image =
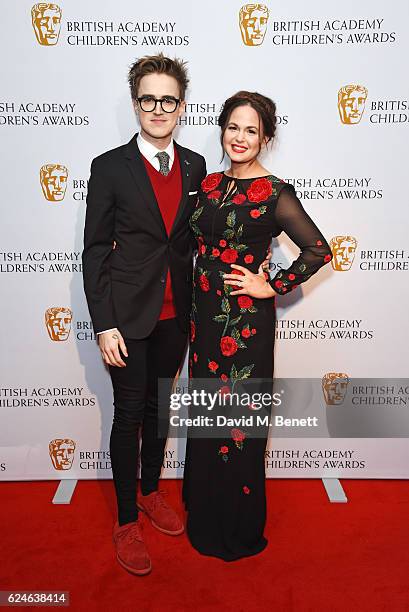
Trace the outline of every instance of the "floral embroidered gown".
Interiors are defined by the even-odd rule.
[[[223,173],[212,173],[203,180],[199,194],[197,206],[189,222],[198,243],[198,254],[194,272],[189,361],[189,374],[192,380],[203,378],[218,379],[223,392],[230,391],[239,379],[271,379],[273,375],[273,351],[275,331],[275,298],[256,299],[246,295],[229,296],[235,288],[223,283],[222,274],[232,273],[231,263],[237,263],[255,273],[264,259],[272,238],[284,231],[300,248],[300,255],[287,270],[280,270],[269,282],[278,294],[287,293],[306,280],[332,258],[329,246],[317,227],[304,210],[292,186],[272,175],[253,179],[233,179]],[[266,513],[264,453],[268,431],[262,438],[249,437],[243,428],[233,428],[226,439],[188,437],[183,484],[183,496],[188,514],[187,531],[191,544],[201,553],[229,561],[261,552],[268,542],[263,535]]]

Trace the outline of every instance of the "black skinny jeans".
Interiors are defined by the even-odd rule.
[[[158,321],[150,336],[143,339],[125,339],[129,357],[124,359],[127,365],[123,368],[109,366],[114,394],[114,416],[110,439],[110,455],[118,508],[118,521],[120,525],[137,520],[138,512],[136,504],[137,474],[139,451],[139,439],[138,434],[141,426],[141,493],[147,495],[157,489],[164,456],[166,437],[158,437],[158,379],[168,379],[172,381],[181,365],[187,344],[187,334],[181,330],[175,318]],[[169,411],[168,400],[162,409]],[[170,395],[171,383],[168,390]]]

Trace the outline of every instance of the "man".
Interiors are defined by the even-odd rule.
[[[183,523],[157,490],[166,439],[158,437],[158,379],[174,379],[182,360],[186,346],[192,287],[192,241],[188,220],[195,206],[200,183],[206,174],[205,158],[173,142],[172,133],[185,108],[184,98],[188,80],[184,63],[161,55],[139,59],[130,69],[129,81],[133,103],[142,129],[129,143],[107,152],[93,160],[88,191],[83,253],[84,287],[94,328],[98,335],[101,354],[110,371],[114,396],[114,416],[110,442],[111,461],[118,508],[118,520],[115,524],[113,536],[119,563],[133,574],[143,575],[151,571],[151,561],[143,540],[137,510],[143,510],[157,529],[171,536],[183,533]],[[139,448],[137,435],[141,425],[141,493],[136,501],[136,479]]]

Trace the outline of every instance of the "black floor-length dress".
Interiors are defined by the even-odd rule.
[[[292,186],[272,175],[250,179],[233,179],[224,173],[212,173],[203,180],[196,209],[189,222],[198,242],[198,253],[194,274],[189,367],[191,380],[209,378],[217,380],[225,391],[231,390],[241,379],[271,379],[273,375],[273,352],[275,329],[275,299],[256,299],[247,295],[229,296],[233,288],[223,283],[222,274],[232,272],[231,263],[242,265],[255,273],[264,259],[272,238],[284,231],[300,248],[300,255],[287,270],[280,270],[270,283],[278,293],[284,294],[306,280],[331,259],[331,251],[324,237],[303,208]],[[267,433],[261,438],[250,437],[242,428],[232,428],[230,436],[223,439],[188,437],[183,484],[183,496],[188,514],[187,533],[192,545],[201,553],[229,561],[261,552],[268,543],[263,535],[266,517],[265,476],[265,452]]]

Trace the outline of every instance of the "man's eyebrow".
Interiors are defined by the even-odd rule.
[[[172,94],[164,94],[163,93],[162,98],[166,98],[167,97],[177,99],[175,98],[177,97]],[[155,95],[154,94],[150,94],[146,93],[147,94],[143,94],[139,97],[153,97],[154,99]]]

